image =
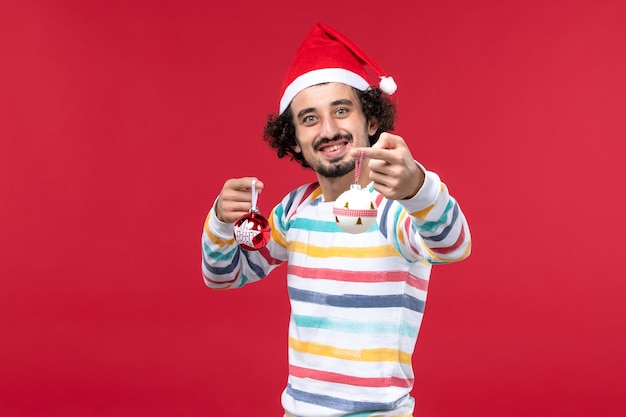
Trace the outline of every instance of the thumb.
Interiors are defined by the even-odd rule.
[[[403,144],[404,142],[400,136],[394,135],[387,132],[382,132],[378,140],[371,148],[386,149],[394,149]]]

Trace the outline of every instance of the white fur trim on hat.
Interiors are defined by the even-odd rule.
[[[279,114],[283,113],[297,94],[304,89],[314,85],[330,82],[338,82],[343,83],[363,91],[367,90],[370,86],[368,82],[359,75],[351,71],[341,68],[325,68],[311,71],[301,75],[288,85],[280,101],[280,107]]]

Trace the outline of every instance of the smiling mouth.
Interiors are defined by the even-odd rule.
[[[336,144],[331,146],[325,147],[320,149],[320,151],[325,152],[332,152],[341,149],[346,144]]]
[[[317,147],[317,151],[319,152],[326,153],[330,153],[335,152],[347,146],[349,146],[350,141],[347,139],[341,139],[339,140],[331,141],[322,144]]]

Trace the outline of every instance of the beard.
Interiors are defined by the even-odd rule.
[[[340,162],[334,163],[331,165],[324,165],[320,164],[313,168],[317,174],[327,178],[336,178],[341,177],[351,172],[355,169],[355,160]]]

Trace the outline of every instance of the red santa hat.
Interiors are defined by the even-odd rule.
[[[373,72],[380,77],[379,86],[385,94],[393,94],[398,87],[392,77],[387,76],[378,64],[361,50],[356,44],[340,33],[324,24],[318,23],[309,34],[299,48],[283,82],[279,113],[283,113],[297,94],[304,89],[317,84],[329,82],[338,82],[346,84],[363,91],[370,87],[366,66],[370,67]]]

